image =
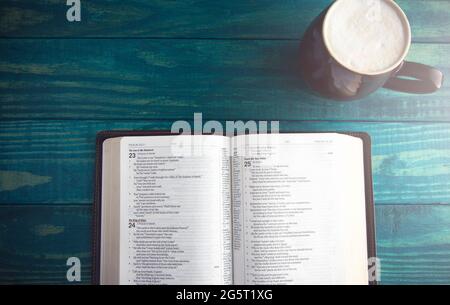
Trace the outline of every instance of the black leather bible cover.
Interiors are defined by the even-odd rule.
[[[100,260],[101,216],[102,164],[103,143],[106,139],[118,137],[143,136],[164,136],[175,135],[169,131],[125,131],[102,131],[97,134],[96,143],[95,181],[93,212],[93,226],[92,230],[93,234],[92,249],[92,280],[93,284],[100,284]],[[371,139],[368,133],[360,132],[307,132],[303,131],[301,132],[286,132],[289,133],[337,133],[349,135],[360,138],[363,142],[364,158],[365,184],[366,214],[368,258],[376,258],[375,212],[374,210],[373,189],[371,159]],[[376,285],[377,281],[370,281],[369,284]]]

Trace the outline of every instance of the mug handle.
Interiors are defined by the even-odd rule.
[[[419,63],[404,61],[399,70],[387,81],[383,87],[391,90],[409,93],[422,94],[435,92],[443,85],[443,73],[435,68]],[[407,77],[412,79],[400,78],[402,77]]]

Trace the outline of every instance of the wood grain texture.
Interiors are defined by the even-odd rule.
[[[89,205],[92,201],[95,148],[95,136],[98,131],[114,129],[157,130],[170,130],[171,121],[148,122],[106,121],[10,121],[0,123],[0,204],[70,204],[75,202]],[[427,124],[399,123],[395,124],[379,123],[347,122],[280,122],[281,131],[364,131],[371,134],[373,150],[373,168],[375,199],[376,204],[426,204],[436,203],[445,204],[450,203],[450,124]]]
[[[81,283],[90,284],[91,258],[90,246],[91,240],[91,210],[89,206],[39,206],[4,206],[0,208],[0,284],[47,283],[67,284],[66,275],[67,268],[66,263],[68,257],[76,256],[80,258],[82,265]],[[404,284],[419,283],[432,284],[449,283],[450,276],[450,206],[378,206],[376,210],[378,255],[381,260],[381,284],[399,283]]]
[[[0,119],[156,119],[191,118],[194,112],[202,112],[205,117],[217,119],[338,120],[417,121],[450,121],[450,84],[446,83],[438,92],[428,95],[417,95],[403,94],[383,89],[362,100],[344,103],[327,100],[314,96],[301,81],[298,63],[298,41],[223,41],[201,40],[123,40],[111,39],[52,40],[2,39],[0,43]],[[450,44],[414,44],[407,59],[436,66],[446,74],[450,72]]]
[[[91,225],[92,219],[90,207],[65,206],[53,207],[14,206],[14,207],[0,207],[0,284],[25,284],[37,283],[41,284],[60,283],[67,283],[66,274],[69,267],[66,266],[67,259],[74,256],[79,258],[81,262],[81,275],[82,283],[89,283],[91,276]]]
[[[78,23],[67,23],[65,1],[50,0],[40,0],[31,2],[26,0],[3,0],[0,6],[0,35],[11,37],[159,37],[172,38],[176,37],[191,38],[228,38],[299,39],[308,25],[332,0],[305,0],[301,1],[281,0],[277,1],[265,0],[252,1],[246,0],[221,2],[200,0],[178,1],[156,1],[136,0],[124,2],[119,0],[108,0],[82,1],[82,21]],[[449,1],[431,0],[399,0],[397,1],[409,17],[415,41],[450,42],[448,30],[450,23],[450,5]]]
[[[377,207],[376,211],[377,227],[377,242],[378,256],[381,260],[381,278],[383,284],[449,284],[450,278],[450,206],[389,206]]]

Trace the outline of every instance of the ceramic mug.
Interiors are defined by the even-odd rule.
[[[362,98],[382,87],[402,92],[421,94],[434,92],[442,86],[443,78],[443,73],[432,67],[423,64],[410,62],[404,60],[411,44],[411,31],[408,19],[400,7],[393,0],[375,0],[383,1],[392,6],[403,20],[406,30],[406,37],[407,45],[402,56],[394,65],[378,73],[362,73],[341,64],[330,50],[325,36],[324,23],[330,21],[326,19],[330,13],[339,2],[348,0],[336,0],[317,17],[306,31],[300,45],[300,61],[303,77],[307,84],[315,91],[328,98],[339,100],[352,100]]]

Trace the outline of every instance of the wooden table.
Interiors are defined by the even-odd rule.
[[[382,263],[382,283],[450,283],[450,86],[447,82],[439,92],[431,95],[410,95],[381,90],[363,100],[339,104],[316,97],[306,89],[299,76],[297,61],[299,39],[309,23],[331,1],[327,0],[154,1],[82,0],[82,22],[67,23],[65,1],[4,0],[0,7],[0,283],[66,283],[66,259],[78,255],[82,264],[82,283],[90,283],[91,206],[93,196],[94,142],[97,131],[112,129],[167,129],[175,119],[192,120],[194,112],[202,112],[204,120],[281,120],[281,130],[305,130],[367,131],[372,137],[375,200],[376,204],[378,253]],[[436,66],[448,75],[450,71],[450,0],[397,0],[410,18],[413,32],[413,43],[408,59]]]

